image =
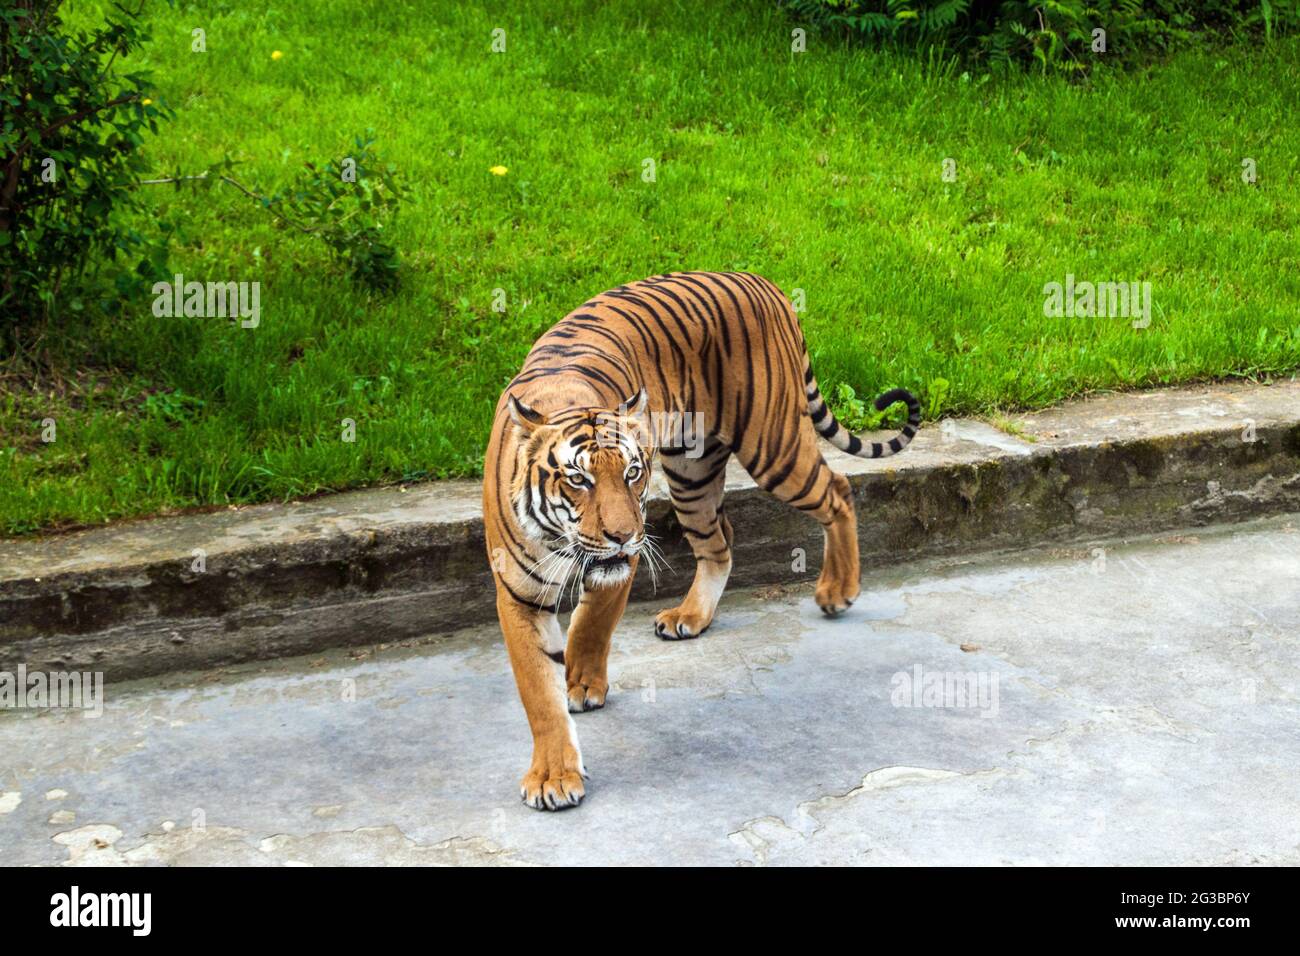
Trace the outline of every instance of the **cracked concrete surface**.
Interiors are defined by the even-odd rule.
[[[517,784],[530,756],[527,729],[499,639],[477,627],[411,646],[387,645],[110,686],[100,719],[69,712],[0,712],[0,864],[481,865],[576,864],[1300,864],[1300,519],[1292,517],[1171,535],[976,559],[932,561],[867,574],[862,596],[846,619],[825,621],[803,585],[736,591],[725,597],[715,626],[700,640],[665,644],[652,635],[653,604],[632,607],[614,639],[611,706],[576,718],[591,779],[582,808],[557,814],[537,813],[517,802]]]

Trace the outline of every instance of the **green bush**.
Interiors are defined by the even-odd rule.
[[[320,166],[309,162],[291,189],[263,200],[263,205],[282,221],[322,240],[357,283],[372,290],[390,292],[397,288],[400,262],[398,252],[385,238],[386,223],[396,216],[404,196],[398,185],[395,166],[381,161],[372,148],[374,141],[368,130],[367,138],[356,137],[352,154],[339,163],[328,161]]]
[[[117,276],[121,284],[134,286],[139,278],[160,275],[158,249],[129,227],[122,213],[136,203],[135,185],[144,163],[139,152],[146,131],[156,131],[158,120],[167,116],[166,108],[150,100],[151,78],[143,72],[115,73],[115,64],[148,38],[135,11],[117,5],[102,25],[93,31],[65,30],[59,16],[60,0],[6,0],[0,15],[0,311],[0,344],[14,341],[20,324],[49,315],[60,302],[75,312],[84,307],[68,277],[80,277],[97,256],[123,265]]]
[[[148,163],[140,147],[173,112],[150,96],[151,75],[115,69],[149,38],[141,23],[144,0],[134,9],[113,3],[102,24],[93,30],[70,29],[59,16],[60,0],[5,0],[0,13],[0,271],[0,345],[5,353],[21,344],[23,328],[59,316],[76,315],[95,306],[102,307],[170,276],[169,246],[177,225],[153,222],[144,209],[142,184],[167,184],[205,188],[221,182],[238,188],[284,225],[318,238],[354,279],[367,288],[390,292],[398,283],[399,254],[385,239],[385,226],[402,200],[393,166],[380,162],[370,137],[356,139],[354,152],[339,163],[308,164],[289,189],[267,196],[229,176],[234,164],[228,159],[200,174],[141,179]],[[132,223],[150,223],[146,233],[133,228]]]
[[[1084,73],[1104,58],[1132,62],[1153,57],[1208,31],[1259,32],[1270,38],[1276,31],[1294,28],[1300,21],[1300,0],[1003,0],[788,0],[787,5],[798,16],[869,41],[935,47],[994,65],[1035,63],[1046,71]]]
[[[278,224],[319,239],[359,285],[377,292],[392,292],[399,284],[400,255],[385,237],[387,223],[395,217],[404,198],[393,163],[383,163],[373,149],[374,140],[369,129],[365,138],[354,137],[354,150],[341,161],[307,162],[291,186],[273,195],[263,195],[232,176],[236,165],[229,157],[198,175],[180,175],[143,181],[152,185],[169,184],[203,191],[221,183],[235,188],[269,212]]]

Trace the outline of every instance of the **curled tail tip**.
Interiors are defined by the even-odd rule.
[[[921,404],[907,389],[898,388],[891,389],[875,399],[874,406],[877,411],[883,411],[899,401],[905,403],[908,409],[908,418],[901,430],[885,442],[865,442],[841,426],[820,393],[810,367],[804,369],[809,412],[814,427],[819,434],[834,446],[856,457],[872,459],[887,457],[902,451],[916,434],[921,422]]]
[[[898,453],[908,446],[915,435],[921,422],[921,406],[919,400],[904,388],[896,388],[885,392],[875,400],[874,406],[877,411],[883,411],[898,402],[902,402],[908,407],[908,419],[900,431],[885,443],[871,442],[866,444],[853,436],[846,451],[859,457],[878,458],[888,457]]]
[[[902,388],[894,388],[882,394],[875,400],[874,405],[876,411],[883,411],[895,403],[902,402],[908,406],[909,414],[919,414],[920,408],[919,400],[907,390]]]

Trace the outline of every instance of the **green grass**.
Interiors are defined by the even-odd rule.
[[[190,507],[286,498],[369,483],[476,474],[496,397],[541,331],[596,292],[631,279],[675,269],[749,269],[806,294],[805,330],[825,392],[847,382],[862,396],[903,385],[924,396],[930,416],[1040,406],[1089,390],[1280,373],[1300,366],[1299,42],[1191,50],[1145,72],[1099,74],[1086,86],[1030,76],[994,80],[812,37],[807,54],[791,55],[786,15],[762,0],[721,4],[525,0],[490,11],[474,3],[298,3],[155,5],[153,45],[128,65],[154,69],[178,117],[146,150],[159,175],[202,169],[228,151],[242,162],[240,177],[268,190],[288,182],[303,160],[344,156],[354,134],[373,127],[379,152],[398,167],[411,198],[390,234],[406,262],[402,290],[390,299],[367,297],[332,267],[324,247],[281,229],[231,188],[193,196],[153,186],[157,219],[183,218],[185,234],[174,263],[190,279],[261,281],[262,323],[253,331],[212,319],[155,319],[148,297],[92,330],[49,332],[83,371],[69,389],[0,391],[0,530],[10,533]],[[1153,282],[1152,326],[1136,331],[1125,319],[1044,319],[1042,287],[1069,274],[1088,280]],[[493,27],[507,30],[507,53],[488,52]],[[208,53],[190,53],[190,30],[206,29]],[[1242,158],[1257,160],[1258,184],[1241,183]],[[57,442],[39,441],[43,418],[57,420]],[[341,441],[342,419],[356,420],[356,443]],[[957,160],[957,182],[940,178],[945,157]],[[643,159],[656,160],[657,182],[641,181]],[[491,310],[496,288],[507,292],[507,313]]]

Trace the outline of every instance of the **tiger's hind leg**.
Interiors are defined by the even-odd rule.
[[[678,521],[696,559],[695,577],[687,596],[679,606],[662,611],[656,616],[655,631],[662,639],[675,640],[698,637],[710,625],[732,568],[731,548],[732,528],[723,510],[725,471],[731,452],[724,446],[714,443],[705,447],[702,456],[690,458],[684,450],[661,450],[661,461]]]
[[[846,477],[833,471],[825,461],[817,445],[816,433],[809,419],[803,416],[796,434],[798,439],[786,454],[777,455],[766,468],[750,473],[756,483],[792,506],[816,518],[824,529],[824,558],[815,593],[815,602],[827,616],[835,617],[847,610],[860,593],[860,571],[855,509],[850,483]]]

